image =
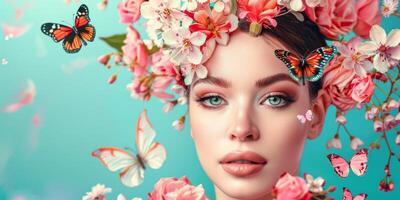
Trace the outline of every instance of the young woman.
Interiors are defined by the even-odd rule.
[[[322,129],[329,98],[321,88],[321,80],[317,82],[307,82],[304,86],[290,77],[287,66],[273,54],[276,49],[282,49],[295,53],[300,56],[305,56],[313,50],[326,45],[322,35],[316,27],[309,21],[301,22],[291,15],[285,15],[277,18],[278,26],[273,29],[264,29],[261,35],[255,37],[247,33],[248,23],[240,23],[241,27],[232,34],[228,46],[217,46],[211,58],[205,63],[208,73],[207,78],[194,80],[189,89],[189,110],[191,134],[195,143],[199,159],[202,166],[214,185],[217,200],[244,199],[272,199],[271,194],[272,188],[282,173],[287,172],[293,175],[297,175],[304,144],[307,138],[312,139],[317,137]],[[305,124],[300,123],[296,116],[307,112],[310,109],[314,115],[313,120]]]

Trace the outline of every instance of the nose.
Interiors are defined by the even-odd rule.
[[[242,142],[245,141],[255,141],[259,139],[260,137],[260,133],[258,128],[256,124],[253,119],[254,117],[252,112],[250,108],[243,107],[238,109],[236,114],[234,118],[234,121],[233,126],[230,133],[230,139],[233,140],[238,140]]]

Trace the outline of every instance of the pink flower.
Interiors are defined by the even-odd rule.
[[[217,44],[227,45],[229,37],[228,33],[232,32],[237,29],[238,25],[238,17],[233,14],[226,15],[222,12],[218,12],[214,10],[206,9],[202,9],[194,13],[194,18],[195,22],[189,27],[191,32],[199,31],[207,35],[207,39],[212,38],[216,38]]]
[[[337,133],[334,138],[331,139],[327,142],[326,147],[328,149],[332,148],[332,147],[336,149],[341,149],[342,147],[341,140],[340,142],[339,136]]]
[[[137,21],[140,17],[140,7],[144,0],[124,0],[118,4],[118,10],[120,17],[120,22],[126,24],[130,24]]]
[[[188,29],[182,28],[175,31],[170,30],[163,33],[163,37],[165,41],[165,44],[169,45],[172,49],[170,53],[171,58],[173,62],[178,65],[178,64],[185,63],[199,64],[202,60],[202,53],[200,47],[205,43],[206,39],[206,35],[201,32],[195,32],[191,33]]]
[[[394,109],[398,109],[400,106],[399,102],[396,101],[392,99],[390,99],[389,102],[385,102],[382,106],[382,110],[386,112],[389,112]]]
[[[276,200],[307,200],[311,199],[311,195],[312,196],[306,183],[305,180],[299,177],[294,177],[289,174],[290,173],[286,173],[281,176],[281,177],[276,184],[273,189],[273,194]]]
[[[336,113],[336,122],[339,124],[344,125],[346,123],[346,119],[344,115],[344,113],[339,111],[339,112]]]
[[[359,147],[360,146],[364,144],[363,141],[356,137],[353,137],[352,135],[351,140],[351,141],[350,145],[353,150],[357,150]]]
[[[384,17],[388,17],[392,14],[397,11],[398,4],[398,0],[383,0],[382,6],[381,13]]]
[[[272,27],[276,27],[277,23],[275,19],[273,18],[276,17],[280,12],[280,8],[278,5],[276,0],[239,0],[237,1],[238,9],[238,15],[240,19],[246,18],[249,22],[258,24],[263,25],[267,27],[272,26]]]
[[[382,121],[378,119],[379,120],[375,120],[373,124],[374,128],[374,131],[377,132],[381,132],[385,129],[383,127],[383,123]]]
[[[391,129],[395,127],[397,124],[396,120],[394,119],[396,118],[389,114],[385,116],[384,119],[384,127],[386,131]]]
[[[19,98],[16,102],[10,104],[4,107],[1,111],[4,112],[10,113],[15,112],[22,108],[24,106],[33,103],[37,93],[35,83],[30,79],[28,79],[26,88],[20,93]]]
[[[149,20],[149,22],[154,29],[159,29],[163,27],[164,25],[168,24],[173,20],[180,19],[185,16],[185,14],[179,11],[181,4],[180,6],[180,1],[174,0],[150,0],[142,3],[141,8],[140,6],[140,11],[143,17]]]
[[[140,39],[140,35],[134,27],[130,25],[130,26],[126,27],[128,32],[126,38],[124,41],[125,45],[121,47],[124,55],[123,59],[125,63],[129,66],[130,70],[134,72],[136,76],[138,76],[142,75],[146,72],[147,68],[146,69],[148,62],[148,54],[144,42]]]
[[[152,72],[158,75],[163,76],[169,76],[174,77],[178,75],[174,64],[170,61],[170,57],[167,55],[166,55],[161,51],[158,52],[152,55],[152,61],[151,59],[152,65],[151,63],[152,68]]]
[[[374,106],[371,108],[367,108],[367,110],[365,114],[365,119],[370,120],[374,119],[374,118],[378,112],[378,108]]]
[[[200,79],[202,79],[206,78],[208,72],[206,67],[205,66],[201,64],[197,65],[191,64],[185,64],[181,66],[181,68],[184,73],[185,78],[184,81],[186,85],[190,85],[192,82],[195,76]]]
[[[361,45],[360,44],[359,50],[365,54],[373,56],[373,62],[375,69],[382,73],[386,73],[391,66],[391,63],[397,63],[400,59],[400,45],[399,47],[400,39],[400,29],[394,29],[387,35],[384,29],[378,25],[374,25],[370,31],[370,37],[371,41],[368,41]]]
[[[351,81],[348,87],[349,87],[349,93],[347,94],[351,95],[352,99],[359,103],[364,103],[369,102],[372,95],[374,91],[374,84],[372,79],[370,75],[366,76],[368,77],[362,78],[361,78],[357,76]]]
[[[361,53],[358,49],[358,45],[362,44],[362,39],[359,37],[353,37],[347,42],[346,43],[342,42],[334,42],[334,44],[338,49],[338,50],[343,58],[344,56],[343,65],[346,69],[354,70],[357,75],[361,77],[366,77],[367,72],[371,71],[373,69],[373,65],[372,64],[368,59],[369,56]]]
[[[162,178],[155,184],[153,192],[149,193],[148,200],[207,200],[209,199],[205,196],[205,192],[201,184],[196,187],[192,185],[188,179],[185,176],[179,179],[173,177],[169,178]]]
[[[173,79],[172,79],[168,77],[159,77],[155,78],[151,76],[137,76],[133,81],[133,82],[127,85],[127,90],[131,91],[131,95],[133,98],[137,98],[145,101],[149,100],[151,96],[155,96],[160,98],[162,99],[166,99],[173,98],[174,96],[165,92],[166,88],[170,85]]]
[[[97,59],[99,63],[100,63],[106,66],[108,63],[111,57],[111,54],[105,54],[107,55],[102,55]]]
[[[379,13],[379,0],[358,0],[356,4],[357,16],[357,22],[354,28],[354,32],[358,35],[366,39],[368,39],[369,35],[369,32],[372,26],[376,24],[380,24],[381,20],[381,17]]]
[[[354,107],[358,103],[344,91],[347,86],[353,79],[356,75],[354,70],[347,69],[342,66],[343,64],[344,57],[338,56],[340,57],[335,57],[324,71],[324,79],[323,88],[329,95],[331,99],[333,105],[335,105],[338,109],[342,111],[346,111]]]
[[[310,18],[310,20],[316,23],[319,27],[321,31],[327,38],[332,39],[337,39],[341,35],[345,35],[351,32],[356,23],[357,19],[357,12],[354,12],[356,6],[354,0],[327,0],[326,5],[323,6],[321,5],[311,8],[312,7],[307,7],[305,11],[306,15]]]

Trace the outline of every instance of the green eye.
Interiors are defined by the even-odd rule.
[[[289,97],[282,95],[271,95],[267,97],[261,104],[265,104],[269,106],[274,107],[276,108],[285,106],[294,101],[289,98]]]
[[[206,96],[201,98],[197,100],[200,104],[204,106],[209,107],[215,108],[220,106],[224,104],[225,100],[222,97],[214,95],[212,96]]]

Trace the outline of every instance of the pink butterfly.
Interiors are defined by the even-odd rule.
[[[150,168],[157,169],[161,167],[166,158],[166,151],[163,145],[157,142],[152,142],[156,134],[151,125],[146,115],[146,109],[140,115],[137,123],[136,132],[136,143],[138,152],[135,156],[122,149],[114,147],[103,147],[98,149],[92,153],[92,156],[97,157],[111,172],[119,171],[120,179],[125,186],[134,187],[142,183],[144,178],[144,171],[146,166],[149,166]]]
[[[311,121],[313,118],[313,114],[311,110],[306,110],[308,111],[304,114],[306,115],[297,115],[298,120],[303,124],[307,121]]]
[[[32,80],[28,80],[28,84],[26,89],[25,90],[21,92],[19,100],[16,102],[8,105],[2,109],[2,112],[9,112],[7,113],[15,112],[21,108],[25,105],[30,104],[33,102],[34,98],[36,95],[36,88],[34,83]]]
[[[344,187],[343,190],[343,200],[364,200],[366,199],[368,195],[364,193],[359,194],[354,197],[353,198],[352,194],[348,188]]]
[[[351,159],[349,164],[345,159],[340,156],[336,154],[331,154],[327,155],[328,160],[329,159],[331,164],[334,169],[334,170],[340,177],[344,178],[348,176],[349,172],[349,168],[351,168],[354,173],[358,176],[360,176],[364,175],[367,169],[368,165],[367,166],[368,156],[368,149],[364,148],[364,149],[359,150]]]

